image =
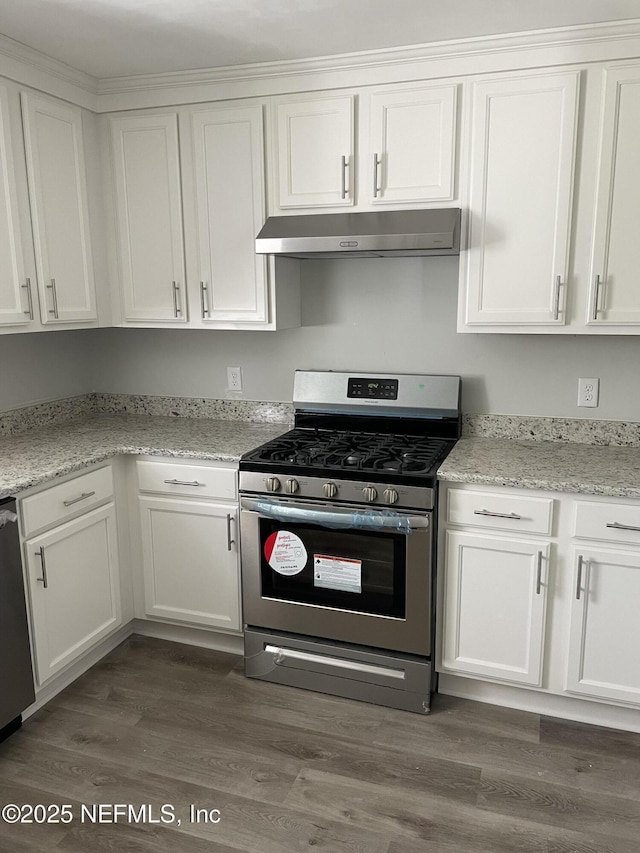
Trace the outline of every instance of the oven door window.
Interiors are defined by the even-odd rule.
[[[406,618],[406,535],[402,533],[349,529],[332,529],[308,523],[284,522],[266,518],[260,518],[261,583],[263,597],[399,618]],[[288,547],[291,559],[285,559]]]

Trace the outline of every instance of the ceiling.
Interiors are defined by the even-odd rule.
[[[0,33],[98,78],[298,59],[537,29],[640,18],[640,0],[0,0]]]

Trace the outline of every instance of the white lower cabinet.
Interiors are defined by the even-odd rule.
[[[237,510],[228,505],[181,499],[139,497],[141,521],[145,608],[146,615],[198,625],[234,630],[240,630],[240,592],[237,542],[233,538],[237,529]]]
[[[442,663],[447,670],[538,686],[541,682],[549,553],[549,544],[526,539],[453,531],[448,531],[446,537],[446,554],[444,566],[444,626]]]
[[[115,506],[113,501],[24,542],[31,614],[32,636],[37,685],[41,685],[74,661],[121,625],[121,610]]]
[[[627,499],[621,504],[616,499],[468,485],[444,486],[441,492],[443,528],[440,532],[438,642],[438,670],[445,675],[457,675],[500,684],[527,687],[570,701],[580,698],[640,709],[640,621],[637,610],[640,599],[640,501]],[[521,694],[516,707],[528,707]],[[531,535],[534,527],[542,536]]]
[[[139,460],[137,464],[138,498],[143,591],[137,615],[233,632],[241,629],[240,576],[238,533],[237,476],[235,469],[229,467],[181,464],[174,460],[158,461]]]
[[[640,705],[640,620],[638,616],[638,603],[640,599],[640,552],[633,550],[591,548],[587,547],[575,547],[574,554],[575,572],[571,605],[566,680],[567,691],[593,697]]]

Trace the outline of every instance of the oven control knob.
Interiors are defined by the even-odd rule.
[[[372,486],[367,486],[363,488],[363,494],[365,501],[370,502],[374,502],[377,497],[377,493],[376,489]]]
[[[276,477],[271,476],[266,479],[266,485],[267,491],[272,492],[276,492],[280,490],[281,486],[280,480]]]
[[[287,479],[286,484],[286,492],[289,494],[294,494],[298,492],[300,487],[299,486],[299,482],[294,478],[290,478],[292,479]]]
[[[323,494],[325,497],[330,499],[335,497],[337,494],[337,487],[335,483],[331,482],[328,482],[323,485]]]
[[[398,502],[399,496],[397,490],[392,488],[388,488],[384,490],[383,497],[386,503],[392,505]]]

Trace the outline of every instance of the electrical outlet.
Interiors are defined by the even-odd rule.
[[[229,391],[240,392],[242,391],[242,376],[240,367],[227,367],[227,377],[228,389]]]
[[[579,378],[578,383],[578,401],[577,405],[580,407],[598,407],[599,403],[599,378]]]

